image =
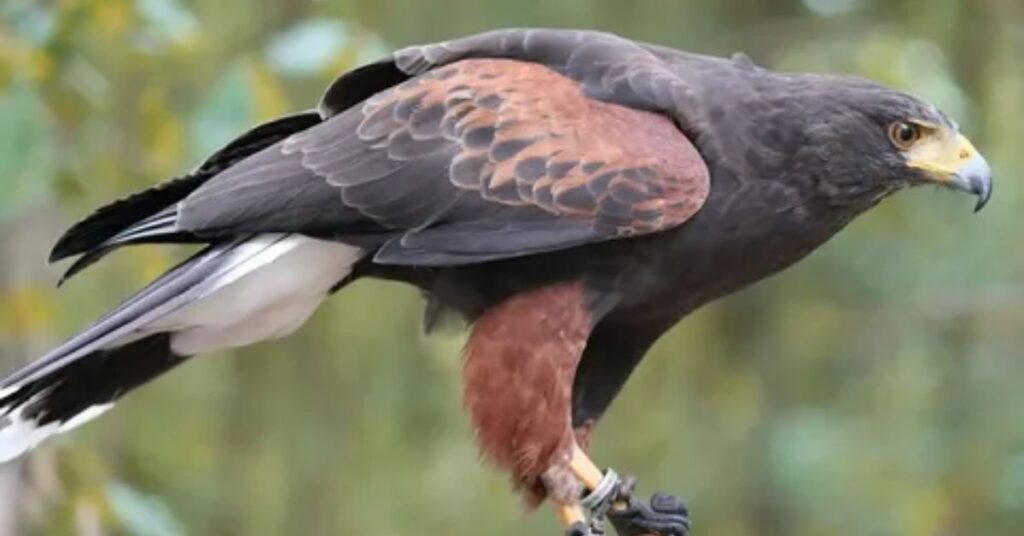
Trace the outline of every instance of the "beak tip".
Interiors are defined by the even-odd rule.
[[[991,198],[993,189],[992,171],[985,159],[980,155],[976,154],[953,178],[953,188],[973,194],[978,198],[974,209],[975,213],[981,211],[988,203]]]
[[[992,194],[992,188],[990,182],[987,186],[980,190],[977,194],[977,202],[974,209],[974,213],[980,212],[988,203],[990,199]]]

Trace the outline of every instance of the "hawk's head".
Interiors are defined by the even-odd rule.
[[[906,186],[934,184],[977,196],[976,210],[980,210],[988,201],[992,192],[992,179],[990,166],[968,139],[959,132],[959,127],[935,106],[913,96],[862,79],[807,75],[790,76],[777,102],[784,102],[792,111],[791,117],[799,124],[793,125],[804,135],[798,138],[804,147],[795,151],[826,169],[819,179],[836,189],[838,195],[849,194],[879,198]]]

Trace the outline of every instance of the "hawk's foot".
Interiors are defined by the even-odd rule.
[[[584,522],[576,522],[569,527],[565,533],[565,536],[598,536],[598,534],[594,532],[589,524]]]
[[[691,526],[688,509],[683,502],[673,495],[658,492],[652,495],[648,504],[632,496],[635,483],[635,479],[627,477],[618,488],[618,494],[606,515],[619,536],[687,536]]]
[[[636,479],[629,477],[621,480],[611,468],[603,472],[578,448],[574,451],[570,466],[589,492],[579,503],[580,510],[585,512],[584,517],[590,521],[588,534],[600,535],[604,533],[603,521],[606,517],[614,527],[619,536],[687,536],[691,523],[687,507],[677,497],[663,493],[655,493],[648,504],[632,496]]]

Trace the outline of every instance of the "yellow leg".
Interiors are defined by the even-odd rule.
[[[570,468],[577,477],[589,491],[595,490],[605,474],[599,468],[579,446],[574,446],[573,453],[570,462]],[[628,508],[628,504],[622,501],[618,501],[611,504],[612,509],[624,510]]]
[[[559,517],[564,525],[568,528],[577,523],[586,523],[587,519],[583,508],[578,504],[559,504],[557,507]]]
[[[574,446],[574,448],[570,462],[570,467],[572,471],[580,480],[588,490],[594,490],[598,485],[604,476],[603,472],[594,463],[578,446]]]

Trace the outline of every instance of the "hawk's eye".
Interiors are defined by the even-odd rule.
[[[906,122],[896,122],[890,126],[889,135],[893,143],[898,147],[902,149],[907,149],[919,140],[922,136],[921,127],[915,124]]]

